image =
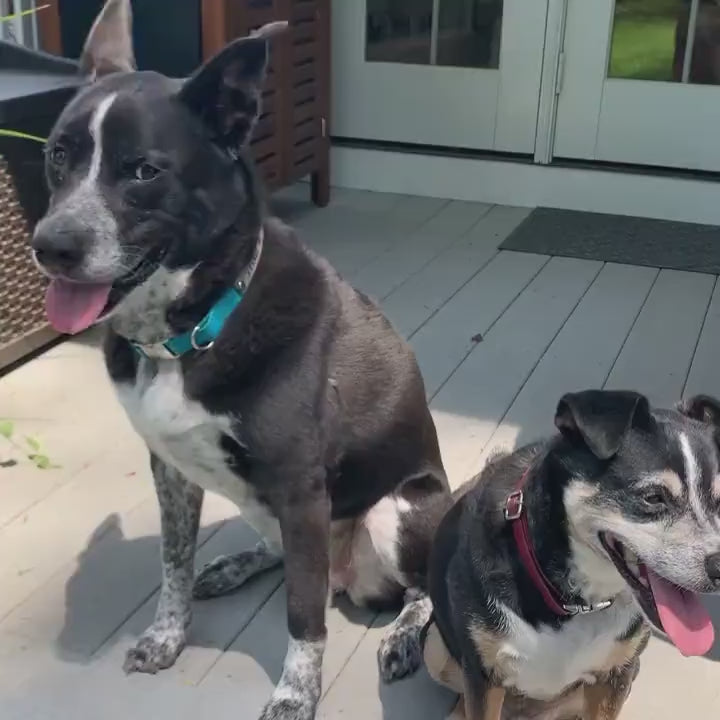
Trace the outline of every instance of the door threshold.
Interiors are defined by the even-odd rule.
[[[685,173],[642,167],[594,165],[571,162],[540,165],[520,156],[492,156],[487,153],[470,155],[458,151],[451,154],[414,147],[412,153],[395,148],[359,147],[341,143],[332,147],[332,183],[342,187],[526,207],[540,206],[709,224],[720,224],[720,204],[717,200],[719,175],[712,173]]]

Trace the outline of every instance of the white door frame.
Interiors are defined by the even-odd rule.
[[[557,117],[558,97],[562,89],[564,73],[564,48],[568,7],[569,0],[549,0],[546,28],[544,51],[534,158],[535,163],[548,164],[552,161]]]

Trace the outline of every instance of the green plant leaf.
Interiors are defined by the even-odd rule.
[[[36,13],[41,10],[49,8],[49,3],[38,7],[24,10],[13,13],[9,15],[4,16],[0,16],[0,23],[16,19],[22,18],[26,16],[32,15]]]
[[[27,444],[33,451],[38,452],[41,447],[40,442],[35,438],[31,436],[25,436],[25,440]]]
[[[9,420],[0,420],[0,436],[4,437],[7,439],[11,439],[13,435],[14,431],[14,423]]]
[[[28,456],[28,459],[32,461],[38,469],[49,469],[53,466],[48,456],[41,454],[32,454]]]

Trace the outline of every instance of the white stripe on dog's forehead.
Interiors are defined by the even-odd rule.
[[[106,116],[117,96],[117,93],[111,93],[100,102],[90,118],[89,130],[93,143],[93,150],[87,180],[92,183],[95,183],[99,177],[102,164],[103,148],[103,139],[102,126]]]
[[[687,435],[681,432],[679,435],[679,442],[682,453],[685,470],[685,480],[688,491],[688,496],[691,509],[697,520],[700,525],[707,525],[711,523],[709,515],[709,509],[703,503],[701,485],[702,481],[700,464],[694,452],[690,441]]]

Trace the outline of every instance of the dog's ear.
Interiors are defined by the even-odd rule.
[[[697,395],[682,401],[677,405],[677,409],[683,414],[693,419],[718,427],[720,427],[720,401],[708,395]]]
[[[264,26],[249,36],[238,39],[228,45],[193,74],[183,85],[178,98],[204,122],[210,131],[215,142],[235,156],[249,142],[253,127],[260,113],[261,96],[268,59],[270,38],[287,29],[287,23],[277,22]]]
[[[608,460],[617,453],[624,437],[632,426],[648,428],[651,422],[650,408],[647,398],[635,392],[590,390],[581,392],[565,394],[560,400],[555,414],[555,424],[562,434],[574,442],[582,443],[599,459]]]
[[[91,29],[86,40],[79,64],[81,74],[93,80],[108,74],[118,72],[130,72],[136,70],[132,37],[132,12],[130,0],[107,0]]]

